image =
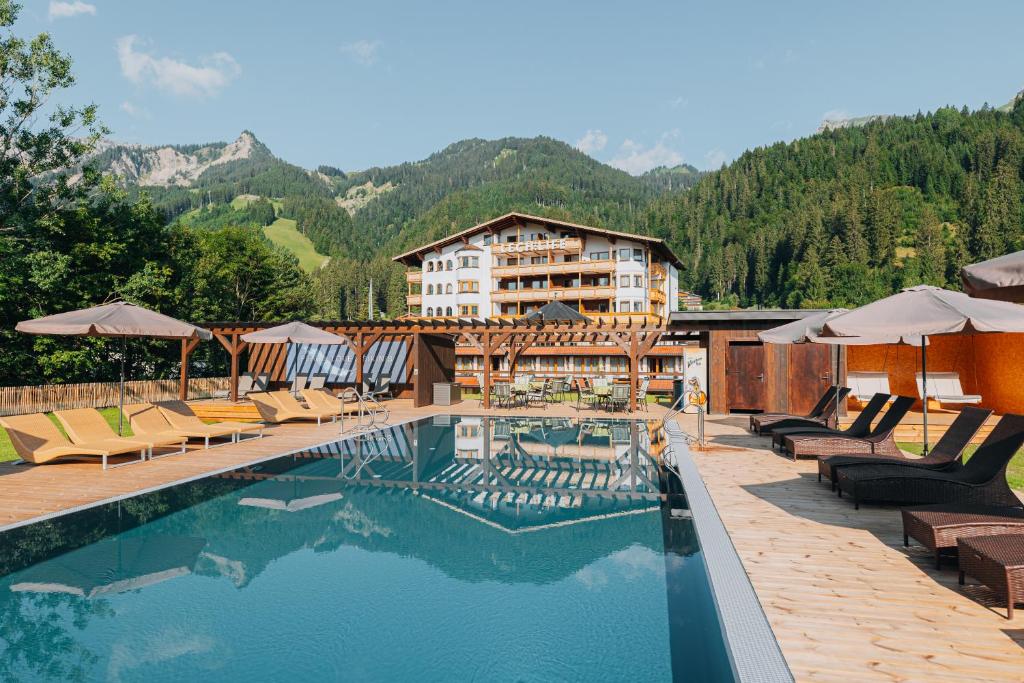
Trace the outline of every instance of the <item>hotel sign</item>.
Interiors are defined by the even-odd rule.
[[[517,242],[503,243],[495,245],[497,253],[506,254],[524,252],[530,252],[564,250],[578,247],[578,240],[567,238],[558,238],[560,239],[540,240]]]

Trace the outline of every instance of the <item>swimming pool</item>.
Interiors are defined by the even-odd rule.
[[[654,426],[641,421],[494,418],[441,416],[394,426],[263,463],[8,531],[0,536],[0,680],[246,680],[455,680],[586,681],[733,680],[733,671],[693,522],[678,503],[664,504],[668,483],[660,458],[666,439]]]

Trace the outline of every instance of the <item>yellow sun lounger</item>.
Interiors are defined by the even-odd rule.
[[[359,409],[357,401],[345,401],[337,397],[322,389],[304,389],[299,392],[311,409],[330,410],[334,415],[339,416],[343,414],[347,415],[357,413]]]
[[[203,425],[203,429],[182,429],[172,426],[157,407],[150,403],[143,403],[134,405],[125,406],[124,412],[136,437],[141,438],[195,438],[204,440],[204,448],[210,448],[210,438],[227,437],[220,445],[234,443],[236,431],[231,428],[220,427],[212,425]]]
[[[154,457],[153,452],[154,448],[177,446],[181,449],[164,455],[185,453],[186,438],[175,436],[149,436],[121,437],[117,435],[99,412],[94,408],[54,411],[54,414],[64,427],[72,442],[79,444],[103,442],[112,443],[126,443],[140,444],[148,449],[150,458]]]
[[[111,468],[143,461],[147,455],[148,445],[136,442],[120,441],[116,442],[105,440],[94,443],[72,444],[44,413],[0,417],[0,423],[6,430],[18,455],[25,462],[38,465],[62,459],[73,460],[96,457],[101,457],[103,469]],[[116,455],[128,454],[139,451],[140,459],[108,466],[108,457]]]
[[[202,431],[207,428],[214,429],[229,429],[233,431],[235,441],[241,441],[243,434],[253,435],[250,438],[262,438],[264,427],[263,423],[230,421],[221,421],[211,424],[204,423],[184,401],[178,400],[160,401],[157,406],[162,415],[173,428],[180,430],[187,430]]]
[[[288,396],[291,400],[287,406],[283,405],[274,394],[279,393],[289,394],[286,392],[275,392],[273,393],[252,393],[248,397],[256,407],[263,420],[274,423],[280,423],[297,420],[315,420],[319,426],[324,419],[335,417],[332,411],[319,409],[309,409],[302,407],[294,397]]]

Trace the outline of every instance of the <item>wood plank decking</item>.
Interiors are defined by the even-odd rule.
[[[751,437],[744,429],[745,416],[708,420],[709,449],[694,456],[797,681],[1024,681],[1024,620],[1006,621],[1005,612],[987,590],[978,586],[958,587],[955,567],[934,571],[930,553],[919,547],[903,548],[900,515],[896,509],[865,507],[858,511],[817,482],[815,461],[792,461],[763,448],[767,438]],[[690,417],[679,419],[684,428],[693,428]]]

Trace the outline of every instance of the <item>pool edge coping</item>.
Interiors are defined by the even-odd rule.
[[[704,564],[734,673],[741,683],[788,683],[795,680],[741,560],[691,455],[685,433],[675,421],[668,421],[665,426],[672,461],[683,487],[701,549],[705,557]]]

